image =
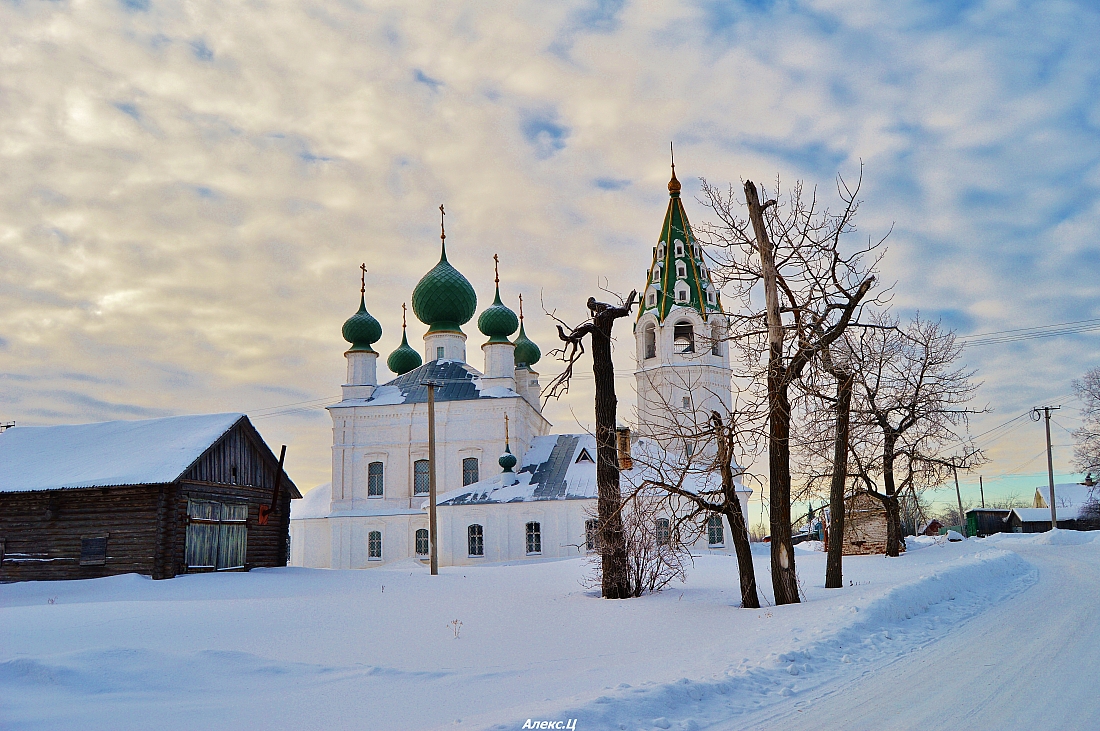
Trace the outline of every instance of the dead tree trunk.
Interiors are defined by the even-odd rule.
[[[548,387],[549,396],[556,396],[568,389],[573,366],[583,351],[583,337],[591,334],[595,393],[595,409],[597,452],[597,474],[599,541],[602,562],[601,585],[603,598],[624,599],[633,596],[621,508],[622,504],[616,435],[617,403],[611,347],[612,330],[615,320],[628,315],[638,294],[633,290],[623,305],[614,306],[598,302],[591,296],[586,303],[591,315],[590,320],[567,333],[558,325],[559,338],[566,344],[561,351],[562,358],[568,362],[565,370]]]
[[[777,272],[773,249],[764,219],[764,212],[774,201],[761,204],[756,187],[751,181],[746,181],[744,187],[749,216],[755,235],[758,254],[761,260],[765,297],[768,338],[768,361],[767,378],[769,413],[769,485],[772,581],[776,605],[800,602],[799,596],[791,531],[790,496],[791,489],[789,444],[791,413],[786,372],[783,361],[783,325],[780,311]]]
[[[854,379],[853,374],[834,369],[833,373],[837,381],[837,392],[835,410],[836,416],[833,467],[830,488],[830,515],[825,588],[843,588],[842,564],[844,523],[845,515],[845,487],[847,480],[851,403]]]

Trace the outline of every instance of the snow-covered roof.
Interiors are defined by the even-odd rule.
[[[302,499],[292,502],[291,513],[291,519],[325,518],[329,516],[331,499],[331,483],[325,483],[309,490],[304,493]]]
[[[1055,496],[1057,507],[1070,506],[1079,506],[1087,502],[1095,487],[1079,483],[1055,483]],[[1049,485],[1044,485],[1036,489],[1036,508],[1049,507]],[[1100,498],[1100,491],[1096,494]]]
[[[467,486],[449,491],[439,496],[438,505],[485,504],[567,499],[593,499],[597,497],[596,468],[597,445],[594,435],[583,433],[535,437],[515,474],[497,474]],[[620,471],[620,480],[624,490],[658,480],[652,470],[636,458],[633,469]],[[716,488],[719,477],[714,473],[693,473],[685,475],[681,486],[694,492]],[[631,447],[635,454],[646,452],[646,462],[652,464],[659,448],[651,440],[639,439]],[[738,492],[752,492],[739,481],[734,480]]]
[[[1050,522],[1051,518],[1050,507],[1044,507],[1042,508],[1015,508],[1011,511],[1016,514],[1021,522]],[[1057,517],[1059,521],[1068,520],[1077,520],[1079,512],[1079,506],[1057,506],[1056,511]],[[1058,487],[1056,486],[1055,494],[1058,495]]]
[[[154,419],[40,427],[14,427],[0,433],[0,492],[14,492],[121,485],[170,483],[177,479],[216,441],[245,415],[237,413],[169,417]]]
[[[483,374],[465,362],[441,359],[432,361],[377,387],[368,399],[349,399],[327,407],[331,409],[365,406],[380,406],[419,403],[427,403],[427,382],[432,381],[443,384],[435,389],[435,400],[439,402],[471,400],[486,398],[519,398],[519,393],[505,387],[482,388]]]

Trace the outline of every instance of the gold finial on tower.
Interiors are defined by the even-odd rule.
[[[681,185],[675,174],[674,149],[673,143],[670,141],[670,147],[672,175],[669,183],[668,184],[668,189],[670,193],[679,193],[681,189]]]
[[[365,294],[365,276],[367,272],[367,268],[363,262],[360,267],[361,271],[361,294]]]

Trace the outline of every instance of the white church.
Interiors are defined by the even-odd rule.
[[[476,312],[476,294],[469,281],[448,262],[442,233],[440,262],[419,281],[412,294],[412,311],[425,326],[423,360],[403,334],[402,343],[386,360],[396,378],[379,385],[375,344],[382,336],[381,325],[366,309],[364,284],[359,311],[344,323],[342,334],[352,347],[346,352],[347,378],[341,401],[328,408],[333,421],[332,484],[314,489],[294,505],[291,523],[291,565],[323,568],[367,568],[412,558],[429,559],[427,498],[429,491],[427,381],[435,382],[439,562],[442,566],[580,556],[594,549],[596,498],[596,441],[591,434],[555,434],[541,411],[539,375],[534,369],[542,352],[524,333],[521,299],[519,317],[500,300],[498,275],[495,301],[478,316],[478,330],[485,336],[482,371],[468,363],[464,326]],[[637,348],[637,422],[632,439],[620,439],[621,449],[640,448],[647,435],[673,418],[729,411],[732,379],[727,348],[720,338],[725,319],[720,298],[688,222],[673,169],[668,208],[647,276],[634,329]],[[711,516],[692,550],[730,553],[734,549],[721,516]],[[745,521],[750,490],[738,481],[737,488]],[[623,484],[638,483],[640,466],[622,471]]]

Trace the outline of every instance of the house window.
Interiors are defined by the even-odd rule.
[[[101,535],[103,536],[87,537],[81,537],[81,550],[80,554],[79,565],[84,566],[105,565],[106,561],[106,550],[108,534]]]
[[[693,325],[687,323],[681,323],[674,326],[674,352],[678,354],[695,353]]]
[[[655,525],[656,541],[658,546],[668,546],[670,543],[671,532],[669,519],[665,518],[657,518]]]
[[[468,527],[468,546],[469,556],[475,557],[484,555],[483,528],[480,524],[473,524]]]
[[[436,351],[436,359],[444,359],[444,346],[437,346]]]
[[[479,461],[477,457],[471,458],[464,458],[462,462],[463,486],[469,485],[479,481]]]
[[[541,553],[541,527],[539,522],[528,522],[526,525],[526,553],[529,555]]]
[[[591,552],[596,551],[598,536],[598,520],[594,519],[585,520],[585,529],[586,551]]]
[[[382,497],[384,490],[384,481],[383,466],[382,462],[377,461],[369,463],[368,468],[368,482],[367,497]]]
[[[379,531],[370,531],[368,534],[368,560],[382,560],[382,533]]]
[[[185,540],[185,560],[189,569],[212,569],[219,570],[244,568],[247,548],[247,525],[248,505],[244,503],[223,503],[205,500],[188,499],[188,521]]]
[[[415,553],[419,556],[425,556],[429,554],[429,533],[427,529],[418,529],[415,534]]]
[[[709,517],[707,522],[708,538],[708,544],[713,547],[720,546],[724,546],[724,528],[721,514]]]
[[[644,359],[656,358],[656,328],[652,323],[647,325],[644,332]]]
[[[428,460],[418,460],[414,462],[414,495],[424,495],[429,493],[430,487],[430,469]]]

